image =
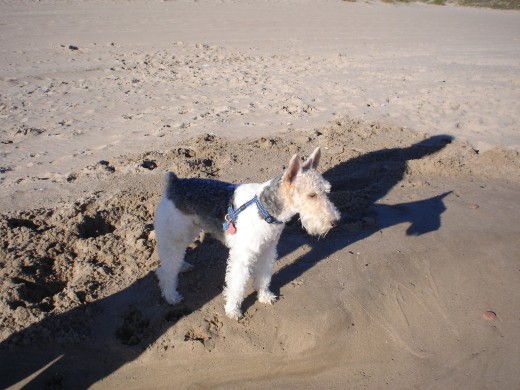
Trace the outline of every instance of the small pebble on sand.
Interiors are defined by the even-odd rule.
[[[496,319],[496,313],[492,311],[485,311],[483,314],[484,319],[491,321]]]

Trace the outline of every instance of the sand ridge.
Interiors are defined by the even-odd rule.
[[[434,262],[416,245],[397,244],[391,237],[428,237],[427,242],[443,232],[443,220],[448,213],[479,213],[481,205],[464,197],[469,188],[495,182],[518,189],[520,178],[517,152],[508,150],[477,153],[468,145],[454,140],[449,136],[431,136],[393,126],[344,118],[317,130],[239,141],[207,134],[184,141],[170,150],[126,156],[102,163],[94,181],[134,182],[123,189],[102,184],[89,197],[50,208],[12,212],[2,215],[2,349],[11,360],[27,349],[39,351],[28,372],[21,366],[4,378],[22,378],[64,353],[63,358],[34,382],[73,384],[69,373],[80,358],[82,384],[92,384],[116,372],[126,361],[134,367],[149,367],[146,362],[169,359],[179,365],[179,357],[196,354],[209,374],[203,375],[189,368],[190,360],[177,366],[180,382],[210,387],[255,379],[256,383],[283,383],[298,374],[312,379],[328,372],[327,381],[354,379],[332,373],[344,364],[360,364],[351,353],[359,353],[371,362],[371,352],[434,361],[450,346],[438,340],[451,334],[446,340],[457,340],[462,327],[451,316],[445,286],[439,287]],[[272,308],[257,304],[252,294],[245,302],[245,318],[236,324],[223,315],[221,294],[226,256],[223,246],[209,237],[186,255],[197,269],[181,277],[180,288],[187,300],[174,308],[162,302],[153,272],[159,264],[154,250],[153,211],[161,193],[141,183],[159,181],[166,170],[172,169],[181,176],[263,181],[275,176],[293,153],[305,154],[318,144],[324,150],[322,170],[333,186],[331,198],[342,213],[342,226],[320,242],[307,237],[297,220],[289,224],[282,238],[273,284],[282,297]],[[215,373],[218,365],[207,353],[231,359],[229,369]],[[383,242],[383,258],[366,247],[370,239]],[[92,183],[91,166],[77,174],[74,181]],[[95,351],[110,346],[101,366],[93,362]],[[377,299],[378,291],[395,294],[395,300]],[[438,323],[437,333],[422,328],[421,323]],[[322,283],[335,285],[332,291],[319,292]],[[503,169],[489,169],[489,160]],[[83,352],[73,359],[73,351],[79,347]],[[357,243],[369,253],[358,252]],[[273,377],[273,363],[280,367]],[[463,292],[454,286],[455,294]],[[109,380],[109,386],[120,386]]]

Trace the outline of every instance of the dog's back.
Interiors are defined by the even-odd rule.
[[[191,178],[179,178],[172,172],[168,172],[165,177],[166,188],[165,189],[165,196],[174,203],[178,210],[187,215],[196,215],[205,229],[211,232],[222,230],[222,223],[227,212],[227,208],[231,201],[237,185],[221,181],[209,179]]]

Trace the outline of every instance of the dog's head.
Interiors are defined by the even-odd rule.
[[[302,224],[309,234],[321,236],[327,234],[333,227],[337,226],[340,218],[340,214],[336,208],[328,198],[327,194],[330,192],[331,186],[317,170],[321,155],[320,149],[318,146],[304,162],[296,155],[293,155],[286,170],[282,176],[282,192],[288,205],[295,213],[299,213]]]

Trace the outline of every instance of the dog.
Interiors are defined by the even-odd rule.
[[[317,170],[321,154],[319,146],[304,162],[295,154],[282,174],[264,183],[234,184],[210,179],[190,178],[179,178],[172,172],[166,173],[164,194],[156,210],[154,222],[160,265],[156,272],[163,297],[171,305],[181,302],[182,297],[177,290],[178,273],[193,267],[183,259],[186,249],[202,231],[213,235],[229,248],[224,291],[226,316],[236,320],[242,317],[241,307],[246,291],[247,282],[252,277],[258,300],[265,304],[271,304],[278,298],[269,290],[274,264],[277,257],[277,244],[286,223],[298,213],[304,229],[311,235],[324,236],[340,221],[340,213],[328,198],[331,186]]]

